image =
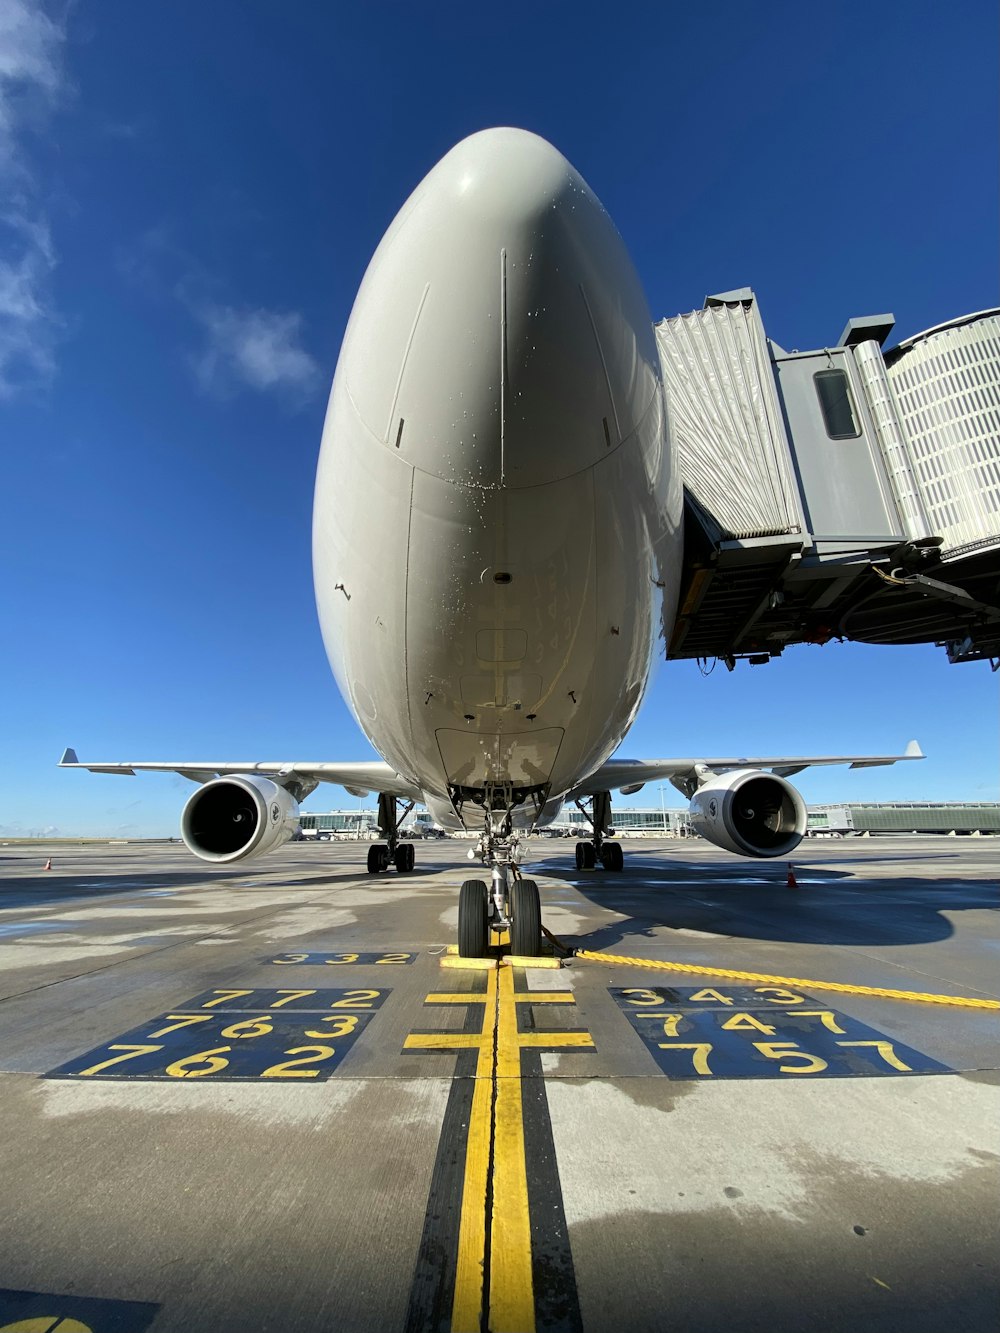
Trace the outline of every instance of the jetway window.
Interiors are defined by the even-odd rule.
[[[847,373],[840,370],[824,370],[813,374],[827,433],[830,438],[835,440],[859,438],[861,433],[858,428],[850,393]]]

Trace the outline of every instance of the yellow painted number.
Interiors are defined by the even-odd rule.
[[[324,961],[326,965],[341,965],[356,962],[359,957],[359,953],[345,953],[326,958]]]
[[[190,1015],[184,1014],[169,1014],[165,1016],[169,1020],[168,1025],[148,1035],[152,1037],[159,1037],[179,1029],[199,1023],[212,1022],[212,1016],[201,1014]]]
[[[177,1078],[202,1077],[216,1073],[228,1066],[229,1061],[222,1056],[222,1052],[232,1051],[229,1045],[190,1055],[168,1065],[165,1072],[170,1076]]]
[[[678,1027],[684,1014],[676,1013],[666,1015],[663,1025],[663,1032],[666,1037],[673,1039],[678,1036]]]
[[[693,1067],[696,1073],[703,1076],[711,1076],[712,1072],[708,1063],[708,1056],[714,1047],[708,1043],[661,1043],[657,1043],[661,1050],[685,1050],[692,1051]]]
[[[282,965],[300,963],[306,961],[308,954],[291,954],[283,957],[279,957],[272,960],[274,964]]]
[[[729,1005],[733,1005],[734,1001],[731,997],[724,995],[718,991],[713,989],[703,989],[691,995],[690,999],[693,1001],[707,1001]]]
[[[204,1003],[202,1007],[207,1008],[214,1007],[240,997],[252,994],[252,989],[222,990],[217,990],[212,992],[217,998]]]
[[[271,1066],[263,1071],[259,1077],[264,1078],[293,1077],[304,1078],[317,1077],[319,1072],[317,1068],[307,1069],[300,1067],[333,1057],[336,1053],[334,1047],[318,1045],[292,1048],[284,1053],[288,1055],[302,1055],[301,1059],[285,1061]],[[305,1054],[311,1051],[315,1054]]]
[[[735,1013],[727,1018],[721,1025],[724,1030],[748,1029],[760,1031],[772,1037],[776,1031],[775,1027],[762,1022],[751,1013]]]
[[[297,990],[288,990],[279,988],[277,993],[284,996],[285,998],[273,1002],[269,1007],[272,1009],[284,1006],[296,999],[307,997],[316,993],[315,989]]]
[[[149,1053],[155,1052],[163,1049],[162,1045],[111,1045],[106,1049],[126,1052],[125,1053],[106,1060],[78,1072],[81,1077],[95,1074],[102,1070],[119,1063]]]
[[[368,1009],[372,1007],[370,1001],[377,999],[382,992],[375,990],[350,990],[345,992],[344,998],[331,1004],[330,1008],[359,1008]]]
[[[895,1053],[892,1043],[882,1040],[868,1040],[866,1041],[855,1041],[837,1042],[837,1046],[848,1047],[860,1047],[875,1048],[879,1056],[889,1065],[898,1070],[906,1072],[912,1072],[912,1068],[904,1063]]]
[[[404,963],[413,956],[409,953],[396,953],[394,954],[386,954],[376,960],[376,964]]]
[[[755,1042],[754,1045],[766,1058],[780,1060],[803,1060],[805,1064],[779,1064],[779,1071],[788,1074],[811,1074],[828,1068],[827,1062],[818,1057],[801,1050],[795,1043],[788,1042],[778,1043],[769,1043]]]
[[[805,997],[791,991],[774,987],[763,986],[754,988],[754,992],[761,995],[766,1002],[777,1004],[795,1004],[805,1002]]]
[[[345,1036],[353,1032],[357,1027],[359,1020],[357,1015],[346,1014],[344,1015],[329,1015],[317,1020],[321,1023],[331,1024],[334,1026],[324,1029],[309,1029],[303,1031],[305,1036],[325,1039],[338,1038]]]
[[[838,1025],[833,1011],[803,1011],[799,1010],[798,1015],[806,1017],[818,1017],[825,1028],[832,1032],[843,1035],[847,1031]]]
[[[227,1038],[239,1039],[256,1037],[273,1032],[273,1024],[265,1015],[254,1018],[248,1018],[232,1024],[222,1029],[221,1035]]]
[[[663,998],[652,990],[644,988],[631,988],[622,991],[623,996],[629,997],[628,1004],[638,1006],[655,1006],[663,1003]]]

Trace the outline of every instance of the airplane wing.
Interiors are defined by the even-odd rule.
[[[686,782],[696,785],[699,773],[717,773],[735,769],[764,769],[783,777],[789,777],[811,766],[847,765],[852,768],[867,768],[926,758],[918,742],[912,739],[902,755],[887,755],[786,757],[764,757],[686,758],[663,760],[611,759],[568,793],[566,799],[576,799],[603,791],[621,790],[628,794],[636,793],[644,784],[667,779],[680,787]]]
[[[382,792],[413,800],[423,800],[423,793],[414,782],[397,773],[385,761],[335,762],[190,762],[158,761],[81,763],[72,748],[66,748],[59,763],[60,767],[79,768],[98,773],[133,775],[138,771],[175,772],[196,783],[204,783],[218,776],[244,774],[265,776],[281,783],[291,781],[314,787],[321,781],[345,787],[351,794],[359,797]]]

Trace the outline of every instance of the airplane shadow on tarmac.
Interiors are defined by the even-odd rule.
[[[944,940],[956,932],[948,914],[968,910],[997,910],[996,888],[983,880],[928,881],[923,879],[858,880],[849,872],[814,869],[796,863],[797,888],[787,887],[784,877],[746,874],[741,867],[722,881],[719,867],[693,869],[690,865],[669,869],[644,866],[638,875],[588,877],[582,873],[563,877],[596,906],[628,915],[626,922],[614,923],[584,935],[563,937],[573,947],[607,951],[636,935],[663,941],[662,928],[709,933],[725,937],[824,945],[910,945]]]

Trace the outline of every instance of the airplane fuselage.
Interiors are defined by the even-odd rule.
[[[323,433],[314,506],[314,581],[324,643],[341,692],[377,752],[422,790],[436,819],[455,823],[454,796],[505,782],[555,800],[609,758],[634,720],[648,682],[656,641],[674,622],[681,563],[681,483],[671,447],[652,321],[638,277],[610,217],[579,175],[549,143],[519,130],[491,130],[459,143],[425,178],[399,212],[370,263],[345,334]]]

